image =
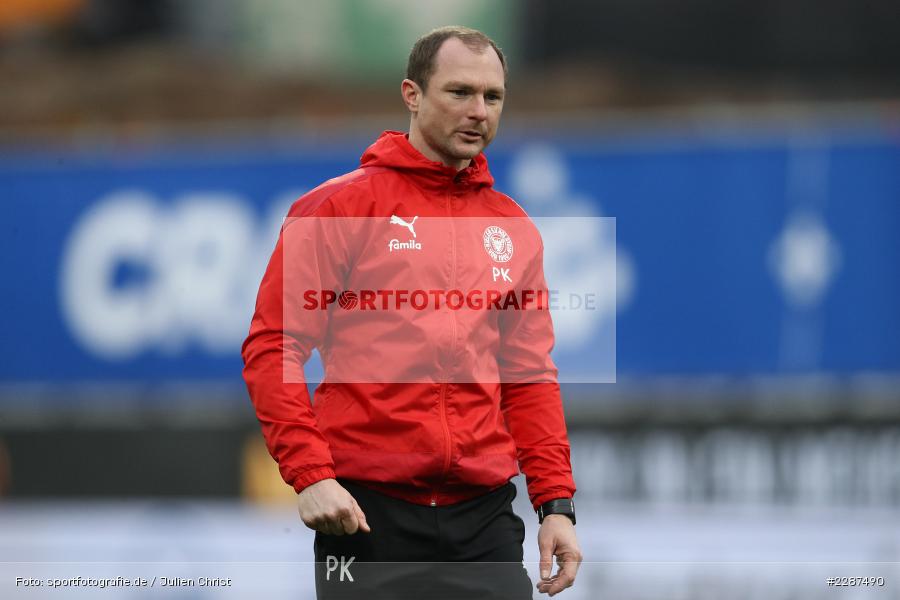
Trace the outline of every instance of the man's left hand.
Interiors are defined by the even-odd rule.
[[[574,525],[566,515],[552,514],[544,518],[538,533],[538,545],[540,552],[540,571],[541,579],[536,586],[539,592],[546,593],[552,596],[573,585],[580,564],[583,558],[577,540]],[[559,569],[556,574],[551,577],[552,564],[552,556],[556,556]]]

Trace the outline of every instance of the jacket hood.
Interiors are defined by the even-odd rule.
[[[379,137],[363,154],[360,161],[362,167],[382,167],[402,171],[419,181],[423,186],[444,188],[454,183],[462,187],[470,186],[475,188],[493,185],[494,180],[488,168],[487,160],[482,152],[473,158],[468,166],[460,171],[436,161],[428,159],[410,144],[406,133],[394,131],[385,131]]]

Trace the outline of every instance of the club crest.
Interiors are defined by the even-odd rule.
[[[509,235],[501,228],[497,226],[490,226],[485,229],[483,236],[483,244],[486,251],[493,261],[502,263],[507,262],[511,259],[513,252],[513,244]]]

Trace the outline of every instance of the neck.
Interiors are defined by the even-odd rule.
[[[451,159],[434,150],[426,141],[419,130],[411,122],[408,138],[411,145],[423,155],[430,160],[441,163],[458,171],[462,170],[469,166],[471,159]]]

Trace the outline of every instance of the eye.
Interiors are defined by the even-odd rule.
[[[463,89],[455,89],[450,92],[455,96],[459,97],[463,97],[467,95],[467,91]]]
[[[497,94],[490,93],[486,95],[486,100],[490,102],[496,102],[501,100],[503,98]]]

